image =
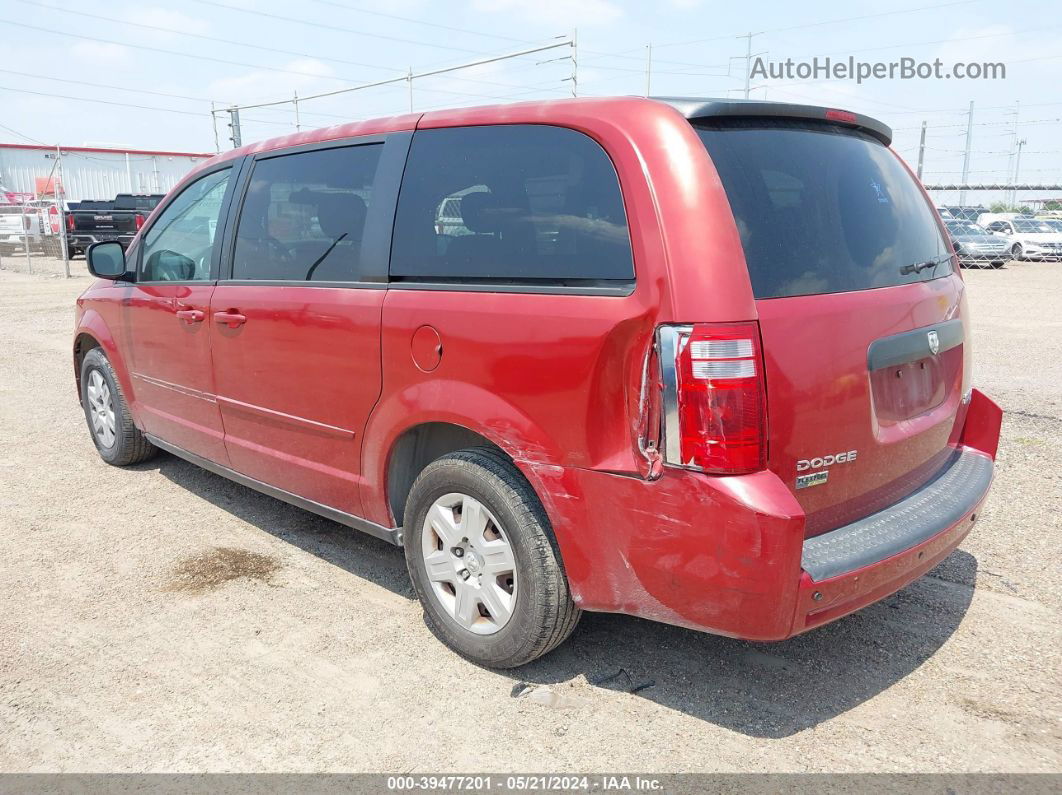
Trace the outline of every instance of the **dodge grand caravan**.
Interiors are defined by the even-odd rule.
[[[969,315],[956,257],[927,196],[890,146],[891,130],[876,120],[844,111],[766,102],[627,98],[555,101],[433,112],[344,125],[244,146],[205,162],[169,194],[127,249],[101,242],[88,252],[95,281],[79,299],[73,353],[79,394],[95,445],[105,462],[128,466],[163,450],[253,488],[401,546],[430,629],[456,652],[487,666],[515,667],[550,651],[573,631],[582,610],[614,611],[749,640],[778,641],[837,619],[900,589],[939,563],[970,532],[992,480],[1002,411],[970,384]]]

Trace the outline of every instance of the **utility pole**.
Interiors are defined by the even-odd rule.
[[[22,212],[21,217],[23,232],[24,251],[28,273],[32,275],[33,271],[30,250],[29,237],[30,239],[30,228],[28,224],[28,216],[26,212],[27,208],[24,203],[19,206]]]
[[[217,118],[215,104],[212,100],[211,105],[211,109],[212,123],[215,142],[215,149],[216,153],[220,153],[219,132],[218,134]]]
[[[242,144],[242,138],[240,124],[239,108],[231,107],[228,111],[230,118],[229,126],[231,131],[229,140],[233,143],[233,148],[239,148]]]
[[[1015,105],[1012,144],[1011,154],[1008,158],[1008,180],[1012,185],[1016,183],[1017,177],[1015,163],[1015,152],[1020,153],[1019,132],[1020,101],[1016,101]],[[1013,207],[1015,200],[1015,191],[1011,190],[1008,195],[1008,204]]]
[[[751,32],[737,37],[738,39],[742,38],[746,38],[746,52],[745,56],[736,56],[733,58],[744,58],[745,63],[744,99],[750,99],[751,84],[751,61],[754,55],[752,49],[752,40],[754,36],[761,35],[761,32]],[[755,55],[759,55],[764,53],[756,53]]]
[[[413,71],[411,65],[407,72],[408,100],[409,111],[412,113],[414,109],[413,86]]]
[[[66,231],[65,203],[62,198],[65,194],[65,184],[63,178],[63,172],[61,148],[57,143],[56,147],[57,169],[57,180],[53,185],[53,196],[56,202],[59,225],[59,232],[62,258],[64,262],[64,272],[66,278],[70,278],[69,252]],[[126,155],[128,169],[128,152]]]
[[[968,180],[972,140],[972,131],[974,111],[974,102],[972,99],[969,104],[964,156],[961,180],[961,184],[966,185]],[[959,195],[959,206],[965,206],[966,190],[960,190]]]
[[[650,43],[646,45],[646,87],[645,96],[648,98],[651,92],[651,77],[652,55],[652,45]]]
[[[1017,149],[1015,161],[1014,175],[1013,184],[1019,184],[1020,163],[1021,155],[1023,146],[1027,143],[1027,139],[1019,139],[1016,144]],[[1010,205],[1014,207],[1016,198],[1016,191],[1012,190],[1010,198]]]
[[[297,91],[294,91],[294,97],[293,101],[294,105],[295,125],[297,131],[301,131],[301,127],[299,111],[299,103]]]
[[[573,31],[571,41],[571,60],[572,64],[571,83],[572,97],[578,97],[578,73],[577,75],[578,63],[577,34],[577,27]]]
[[[927,122],[923,121],[921,125],[920,141],[919,145],[917,165],[917,176],[920,181],[922,180],[924,160],[926,136]]]

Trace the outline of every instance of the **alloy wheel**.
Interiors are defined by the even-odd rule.
[[[90,371],[86,392],[88,404],[90,420],[93,432],[100,445],[109,449],[114,445],[116,436],[116,417],[112,393],[108,384],[100,371],[95,369]]]

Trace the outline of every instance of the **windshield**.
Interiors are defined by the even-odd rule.
[[[957,235],[986,235],[987,231],[971,222],[959,222],[947,221],[946,225],[949,231]]]
[[[1013,223],[1016,231],[1023,233],[1053,233],[1058,231],[1045,221],[1027,220],[1015,220]]]
[[[935,214],[919,187],[895,155],[878,140],[866,134],[824,123],[784,120],[722,120],[696,127],[725,188],[742,243],[755,296],[765,298],[862,290],[926,281],[952,272]]]

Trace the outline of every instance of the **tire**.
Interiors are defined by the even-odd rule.
[[[475,447],[443,456],[427,466],[415,480],[406,503],[404,542],[407,565],[414,588],[422,604],[426,624],[436,637],[464,658],[488,668],[512,668],[528,663],[557,647],[572,633],[582,613],[573,601],[549,521],[530,484],[503,454],[490,447]],[[479,517],[480,523],[464,526]],[[459,546],[465,551],[459,555],[454,552]]]
[[[116,466],[126,466],[148,460],[157,453],[157,449],[134,424],[123,393],[108,359],[100,348],[92,348],[84,357],[81,367],[81,399],[90,435],[102,459],[109,464]]]
[[[1021,243],[1015,243],[1011,250],[1010,255],[1012,260],[1017,261],[1023,261],[1023,249]]]

